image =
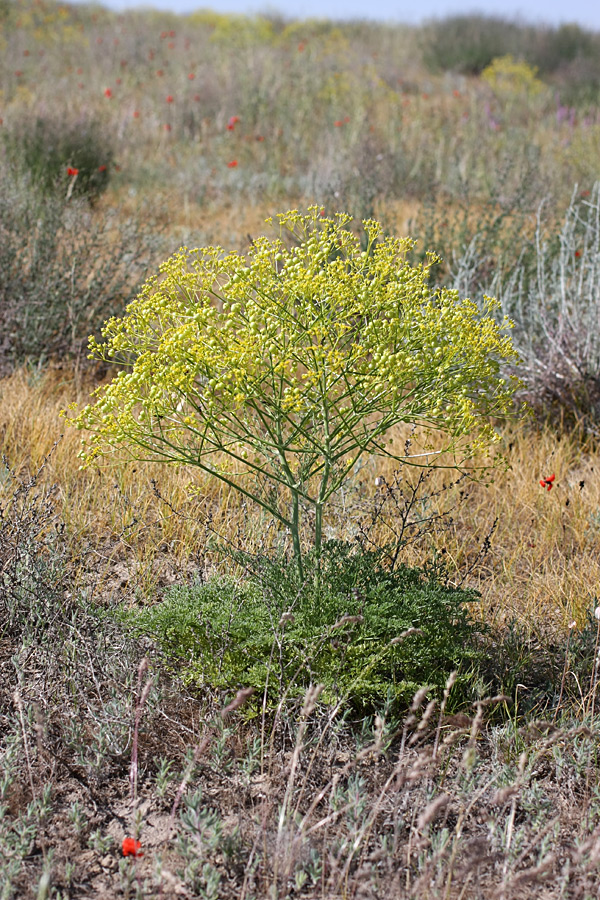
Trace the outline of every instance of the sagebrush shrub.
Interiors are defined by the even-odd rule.
[[[598,433],[600,416],[600,343],[598,328],[598,298],[600,290],[600,181],[582,191],[576,186],[567,209],[558,214],[550,204],[539,204],[535,231],[528,234],[525,209],[488,206],[475,220],[467,201],[463,209],[448,213],[442,223],[443,209],[424,212],[420,227],[428,235],[444,234],[453,251],[445,269],[431,275],[463,294],[491,294],[498,298],[503,315],[509,317],[514,324],[512,339],[519,356],[518,372],[523,381],[521,394],[542,417],[570,423],[578,422],[591,432]]]
[[[560,228],[555,231],[546,224],[543,207],[540,208],[535,239],[526,247],[519,262],[511,269],[496,274],[490,286],[499,298],[504,312],[515,321],[514,340],[522,360],[520,368],[527,385],[527,399],[542,415],[579,421],[597,434],[600,417],[600,339],[598,333],[598,298],[600,294],[600,183],[596,183],[591,191],[575,191]]]
[[[100,218],[91,211],[87,199],[72,196],[68,203],[61,191],[42,195],[26,176],[16,174],[0,162],[0,373],[4,374],[22,361],[74,358],[85,361],[85,348],[90,334],[96,332],[107,316],[120,313],[134,296],[147,270],[163,254],[161,228],[154,224],[150,230],[140,215],[122,224],[111,212]]]
[[[31,120],[23,118],[5,135],[6,150],[13,165],[29,176],[35,186],[45,194],[56,192],[82,196],[94,202],[108,187],[114,164],[114,151],[108,131],[100,122],[90,118],[70,121],[55,117],[39,116]]]

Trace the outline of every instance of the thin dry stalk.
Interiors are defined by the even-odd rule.
[[[138,670],[137,693],[137,699],[136,704],[130,771],[130,792],[132,823],[135,838],[139,837],[136,832],[137,826],[137,820],[135,814],[137,802],[138,758],[138,744],[139,728],[142,712],[144,707],[154,680],[153,676],[149,678],[142,690],[142,679],[149,666],[148,658],[144,658],[140,663]]]
[[[32,798],[34,802],[38,799],[35,788],[28,740],[24,715],[24,708],[20,692],[17,687],[13,693],[13,700],[18,710],[25,757],[28,777]]]

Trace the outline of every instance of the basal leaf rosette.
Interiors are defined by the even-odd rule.
[[[217,248],[182,249],[165,262],[121,317],[105,323],[102,343],[90,340],[91,357],[121,363],[121,370],[72,421],[90,434],[81,452],[85,465],[105,453],[124,451],[134,457],[189,464],[212,473],[261,504],[293,531],[297,531],[301,504],[315,507],[319,545],[321,509],[363,453],[392,454],[389,431],[401,421],[446,434],[445,449],[464,455],[496,439],[488,418],[508,413],[515,385],[500,376],[503,364],[516,358],[506,323],[495,322],[493,300],[485,299],[483,309],[454,291],[429,287],[429,269],[436,257],[416,268],[405,261],[413,242],[384,236],[378,222],[365,222],[366,250],[348,226],[349,216],[323,217],[316,207],[304,216],[294,210],[276,218],[277,238],[257,237],[246,257]],[[277,486],[276,501],[257,489],[257,478]]]

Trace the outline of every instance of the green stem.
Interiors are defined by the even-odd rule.
[[[292,497],[292,515],[290,528],[292,535],[295,559],[299,574],[303,580],[304,572],[300,536],[300,514],[299,491],[287,458],[285,444],[283,434],[283,429],[280,414],[275,418],[275,437],[278,454],[283,473]]]
[[[217,469],[205,464],[196,455],[188,453],[165,438],[154,435],[156,442],[176,452],[170,453],[160,450],[162,460],[190,465],[218,479],[257,504],[287,528],[292,529],[293,524],[289,519],[282,515],[277,507],[266,502],[258,495],[245,488],[236,480],[228,477]],[[133,434],[129,435],[131,443],[150,452],[147,457],[131,454],[132,458],[138,461],[156,462],[158,450],[155,445],[141,439],[140,435]],[[229,453],[232,458],[240,459],[233,454]],[[288,482],[282,481],[286,486]]]
[[[321,579],[321,556],[322,534],[322,514],[323,506],[321,502],[317,502],[315,505],[315,536],[316,568],[316,583],[317,593],[320,589]]]
[[[300,515],[299,496],[297,492],[292,489],[292,521],[291,528],[294,551],[294,553],[301,581],[304,576],[304,571],[301,547],[300,538]]]
[[[331,442],[329,412],[327,397],[327,388],[326,371],[321,378],[321,384],[324,439],[324,462],[318,499],[315,503],[315,543],[316,565],[316,583],[317,593],[320,589],[321,579],[322,520],[323,507],[328,495],[327,491],[331,470]]]

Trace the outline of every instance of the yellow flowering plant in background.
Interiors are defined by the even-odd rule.
[[[515,383],[501,376],[502,364],[517,359],[506,326],[493,319],[494,302],[486,297],[483,309],[451,290],[430,288],[429,269],[437,258],[431,254],[426,265],[412,266],[406,260],[413,241],[384,236],[377,221],[364,221],[366,245],[347,227],[351,218],[343,213],[327,219],[316,206],[303,215],[293,210],[277,217],[278,238],[257,237],[245,257],[216,248],[182,249],[161,265],[158,276],[150,278],[122,317],[105,322],[102,343],[90,338],[91,357],[120,363],[122,368],[110,383],[95,390],[95,399],[71,421],[88,432],[81,454],[85,465],[105,454],[126,451],[131,457],[191,465],[216,477],[266,509],[291,533],[296,561],[302,573],[301,516],[310,511],[317,560],[321,549],[324,508],[363,454],[379,454],[412,464],[430,465],[452,451],[452,465],[460,466],[470,454],[497,439],[488,417],[505,415],[511,406]],[[442,447],[427,446],[421,455],[395,449],[389,432],[400,423],[410,423],[446,436]]]
[[[522,60],[515,60],[510,54],[505,56],[495,58],[482,72],[482,79],[488,83],[498,98],[505,100],[516,99],[525,96],[528,100],[543,93],[545,85],[537,76],[538,69]]]

